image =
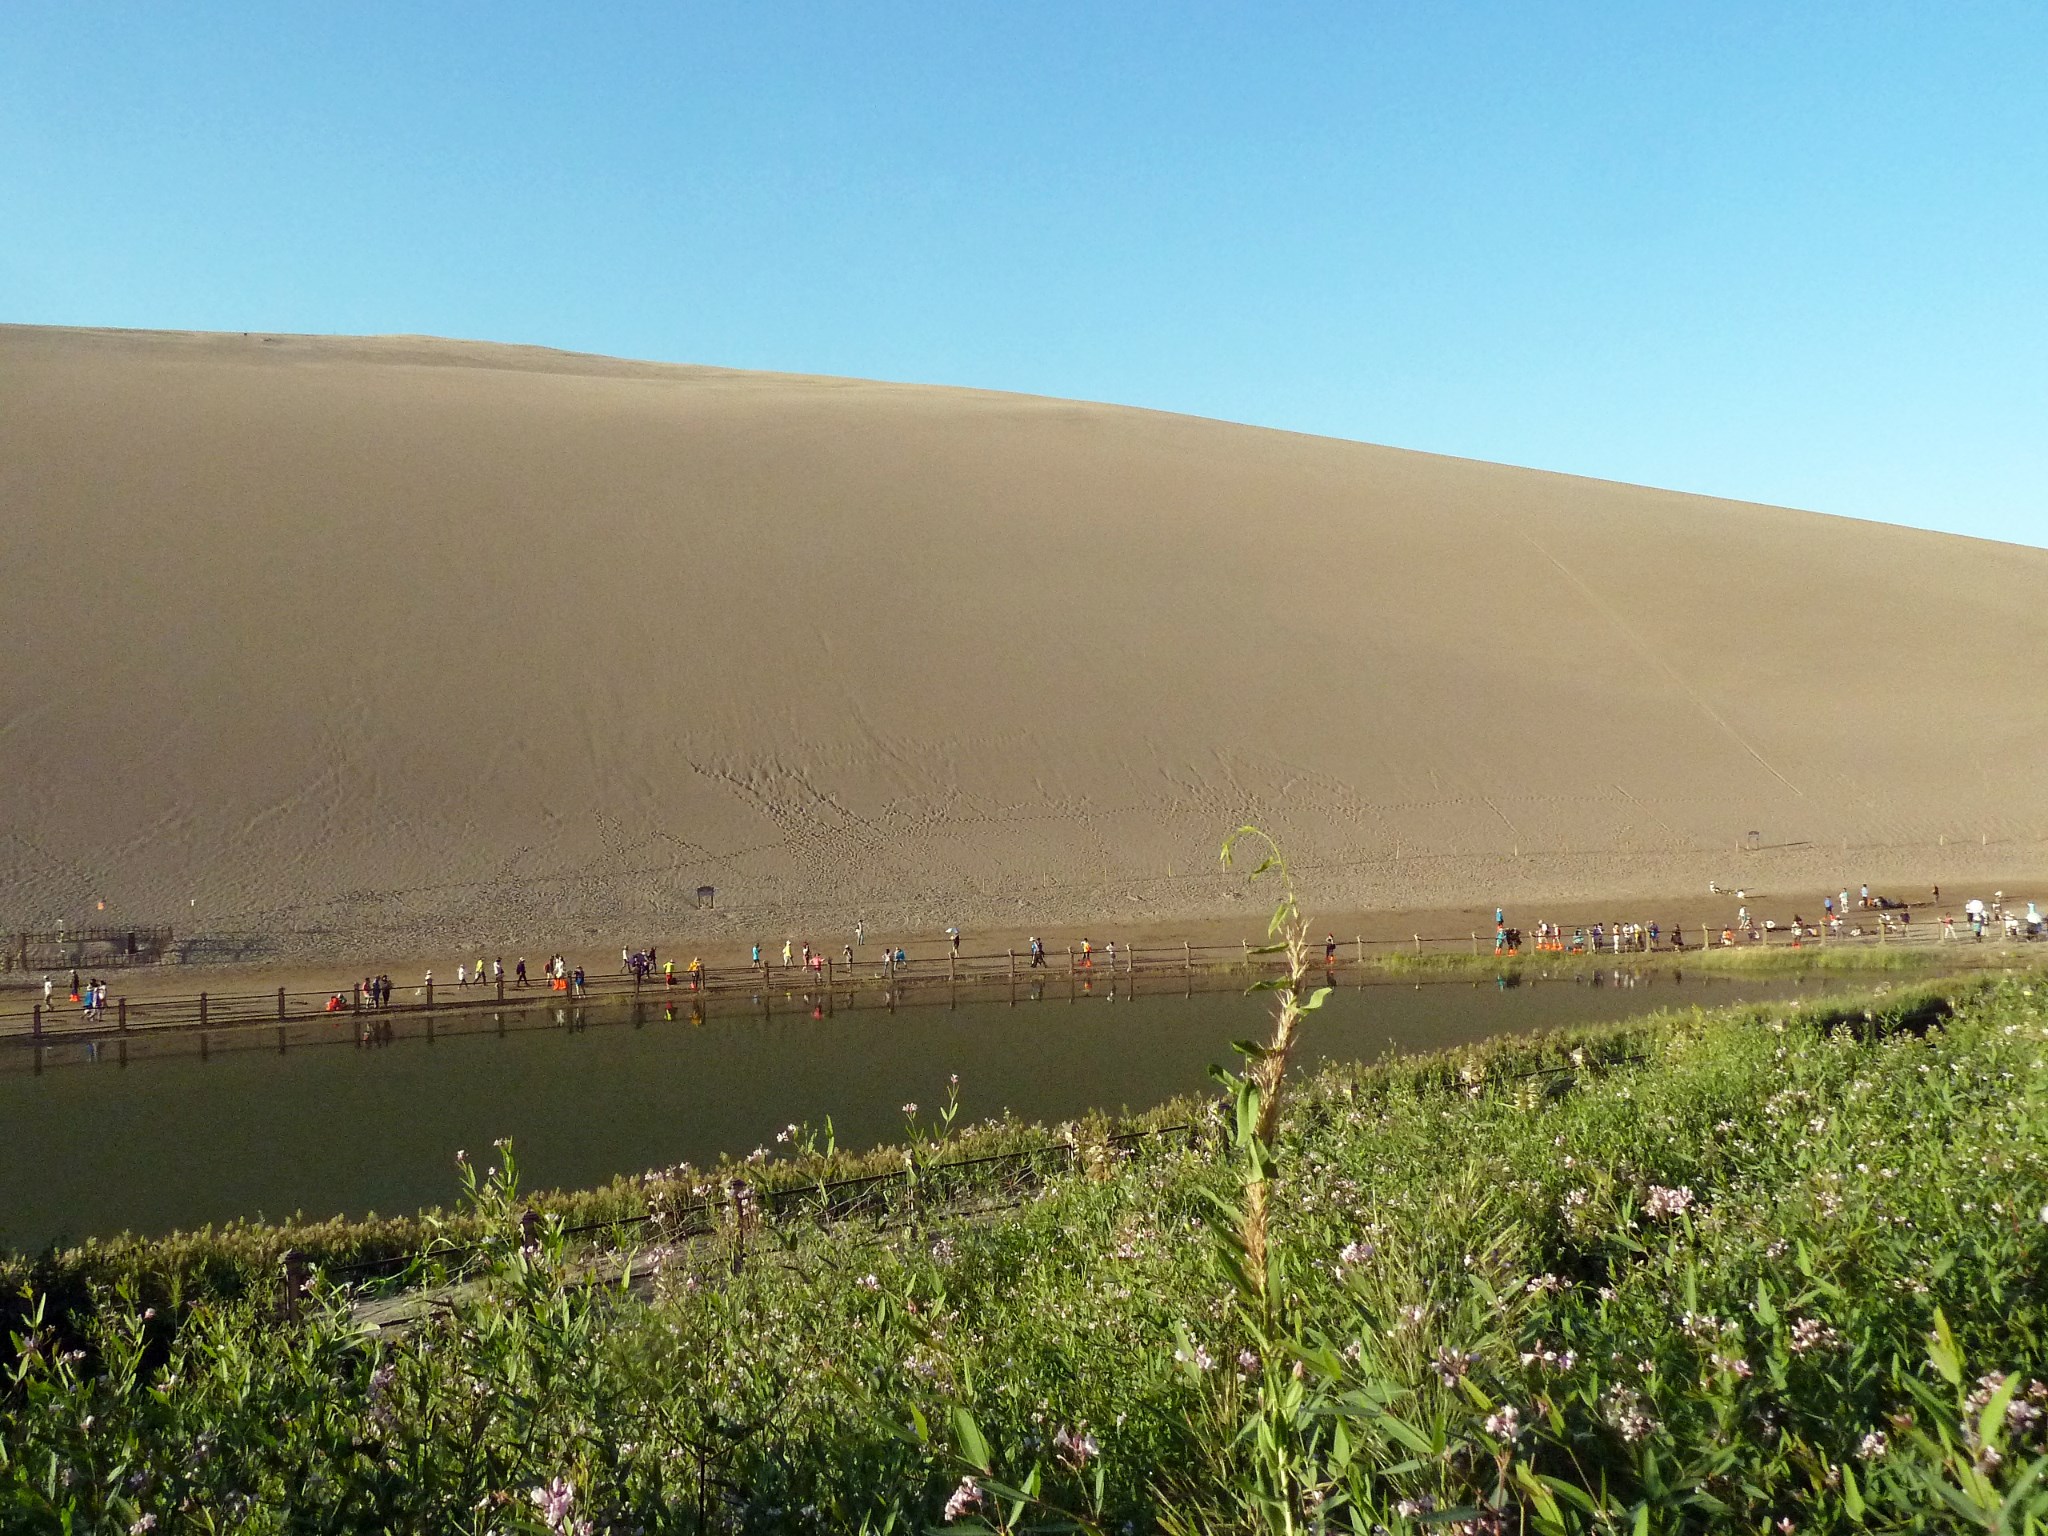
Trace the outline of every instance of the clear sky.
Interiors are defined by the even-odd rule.
[[[2048,545],[2048,4],[1239,4],[1045,3],[180,5],[0,4],[0,320],[270,331],[436,333],[672,360],[973,385],[1121,402]]]

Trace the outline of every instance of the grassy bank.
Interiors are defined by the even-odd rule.
[[[764,1221],[728,1199],[713,1237],[670,1248],[650,1300],[579,1286],[566,1204],[523,1235],[504,1172],[479,1177],[466,1210],[412,1230],[482,1242],[485,1284],[399,1338],[363,1337],[337,1289],[317,1281],[295,1322],[280,1318],[269,1282],[282,1235],[250,1228],[177,1243],[103,1246],[46,1261],[31,1279],[79,1300],[71,1328],[28,1325],[0,1410],[0,1528],[11,1530],[921,1530],[947,1521],[970,1528],[1639,1530],[2037,1528],[2048,1371],[2048,988],[2023,976],[1895,987],[1867,998],[1680,1014],[1321,1074],[1286,1101],[1273,1206],[1274,1319],[1246,1314],[1209,1214],[1239,1188],[1218,1134],[1106,1148],[1107,1124],[1069,1128],[1085,1150],[1004,1201],[938,1198],[913,1181],[855,1221]],[[578,1199],[680,1201],[743,1176],[753,1191],[887,1166],[929,1167],[976,1150],[927,1122],[916,1146],[877,1154],[792,1157]],[[1158,1122],[1218,1115],[1203,1102],[1163,1107]],[[1044,1134],[985,1127],[986,1144]]]
[[[1596,969],[1678,969],[1754,975],[1933,976],[2002,970],[2048,956],[2031,954],[2026,946],[1992,945],[1917,946],[1837,943],[1833,945],[1810,944],[1795,948],[1788,944],[1710,947],[1679,952],[1570,954],[1524,952],[1513,955],[1395,952],[1367,959],[1365,968],[1392,976],[1425,978],[1488,977],[1504,973],[1566,973]]]

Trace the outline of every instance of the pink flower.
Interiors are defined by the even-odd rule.
[[[944,1518],[947,1523],[951,1523],[979,1510],[982,1506],[984,1497],[975,1478],[970,1475],[964,1477],[947,1502],[944,1509]]]
[[[543,1521],[552,1533],[566,1530],[575,1499],[574,1486],[565,1478],[558,1476],[544,1486],[531,1489],[530,1497]]]
[[[1081,1470],[1098,1454],[1099,1448],[1095,1438],[1084,1428],[1078,1432],[1063,1428],[1054,1435],[1053,1444],[1062,1459],[1075,1471]]]

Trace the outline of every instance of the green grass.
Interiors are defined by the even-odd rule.
[[[1683,956],[1686,968],[1756,974],[1849,974],[1878,973],[1928,976],[2004,969],[2032,958],[2023,950],[2001,945],[1920,945],[1838,944],[1809,944],[1795,950],[1788,945],[1712,947]]]
[[[1484,943],[1479,955],[1435,952],[1416,954],[1394,951],[1366,959],[1365,968],[1396,976],[1479,977],[1518,971],[1564,971],[1593,968],[1674,968],[1773,975],[1860,974],[1935,976],[2004,969],[2033,959],[2025,949],[2002,945],[1900,945],[1811,943],[1795,949],[1788,944],[1712,947],[1678,952],[1571,954],[1525,952],[1496,957]]]
[[[861,1223],[741,1225],[669,1254],[651,1299],[581,1287],[559,1212],[524,1249],[505,1176],[481,1178],[459,1226],[487,1243],[486,1284],[399,1338],[363,1337],[338,1293],[318,1285],[293,1323],[259,1290],[256,1228],[235,1237],[249,1253],[196,1262],[197,1239],[47,1259],[34,1275],[72,1298],[70,1317],[23,1325],[0,1403],[0,1530],[248,1530],[914,1531],[942,1525],[1019,1529],[1344,1530],[2041,1530],[2048,1326],[2048,986],[2025,976],[1892,987],[1868,998],[1684,1013],[1325,1073],[1292,1089],[1276,1149],[1277,1325],[1253,1325],[1224,1270],[1210,1208],[1237,1188],[1220,1136],[1160,1139],[1139,1155],[1083,1154],[1007,1209],[972,1216],[924,1194]],[[795,1158],[750,1177],[803,1181],[851,1163]],[[930,1136],[907,1154],[922,1168],[952,1153]],[[734,1175],[683,1176],[671,1194]]]

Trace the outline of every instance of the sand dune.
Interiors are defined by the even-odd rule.
[[[653,365],[452,341],[104,332],[0,327],[0,786],[0,926],[119,914],[315,947],[683,925],[699,884],[742,912],[981,922],[1215,912],[1232,897],[1212,868],[1219,833],[1249,818],[1286,839],[1317,902],[1359,906],[1671,890],[1764,865],[1785,881],[2048,864],[2048,552],[1142,411],[971,391]],[[1752,829],[1773,852],[1734,852]]]

